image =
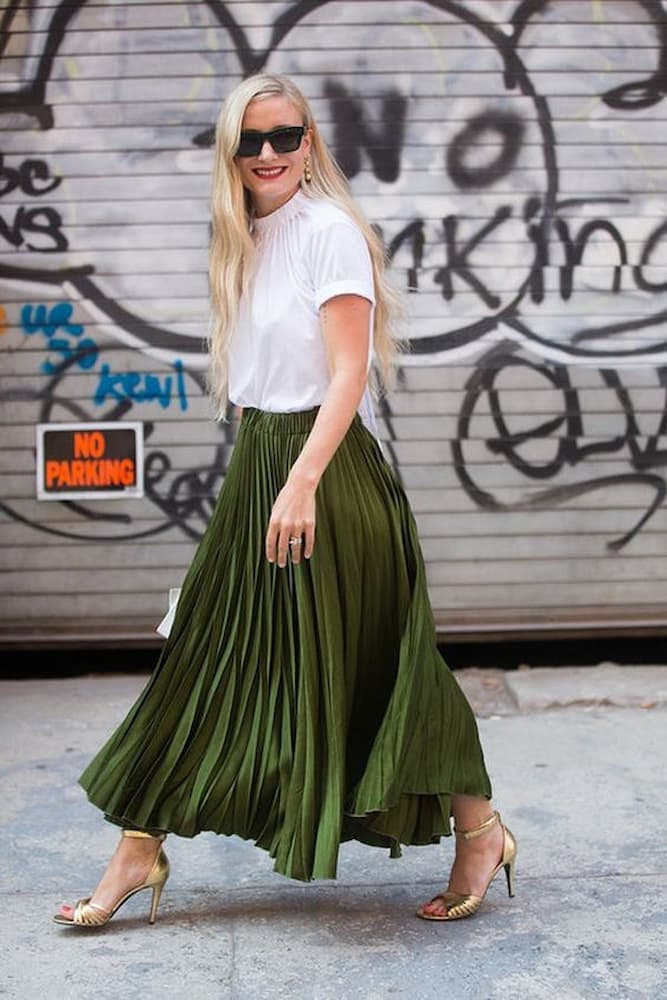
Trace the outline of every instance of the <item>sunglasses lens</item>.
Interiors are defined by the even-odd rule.
[[[247,157],[258,156],[261,151],[263,141],[263,137],[262,133],[252,132],[242,132],[240,138],[239,146],[236,154],[241,157]]]
[[[285,127],[287,128],[275,130],[272,134],[270,141],[276,153],[286,153],[295,151],[299,148],[303,134],[303,129],[300,127]]]
[[[301,125],[276,129],[268,133],[253,131],[245,131],[241,133],[239,145],[236,155],[240,157],[255,157],[260,155],[264,142],[269,141],[275,152],[281,154],[295,151],[299,148],[305,129]]]

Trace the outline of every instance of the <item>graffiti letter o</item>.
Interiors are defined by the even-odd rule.
[[[520,151],[524,129],[523,123],[517,116],[505,111],[488,110],[472,118],[462,130],[457,134],[447,150],[446,157],[446,165],[448,173],[453,182],[460,188],[484,187],[497,181],[512,169]],[[470,150],[476,145],[483,134],[491,132],[499,135],[503,145],[490,162],[477,166],[467,163],[466,158]]]
[[[653,282],[648,280],[643,273],[643,268],[650,265],[650,259],[653,252],[662,239],[667,235],[667,222],[663,222],[655,229],[648,239],[642,251],[639,263],[633,270],[633,276],[638,287],[643,290],[652,292],[667,291],[667,281],[659,282]]]

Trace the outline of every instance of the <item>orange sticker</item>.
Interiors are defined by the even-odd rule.
[[[0,336],[6,333],[8,328],[7,319],[6,313],[4,307],[0,304]]]

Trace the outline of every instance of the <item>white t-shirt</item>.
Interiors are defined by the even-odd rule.
[[[256,266],[247,294],[241,298],[238,321],[229,346],[228,392],[231,402],[242,407],[252,407],[271,412],[289,412],[306,410],[321,404],[331,379],[318,309],[329,299],[342,294],[358,294],[374,304],[374,285],[370,253],[361,231],[344,211],[326,200],[309,198],[300,189],[287,203],[272,213],[254,221],[253,234],[257,248]],[[370,395],[367,390],[359,410],[364,422],[375,432]],[[372,356],[372,310],[368,337],[368,367]]]

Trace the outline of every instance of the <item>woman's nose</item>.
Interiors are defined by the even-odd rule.
[[[263,144],[259,156],[260,159],[271,159],[275,156],[275,152],[271,144],[267,138]]]

